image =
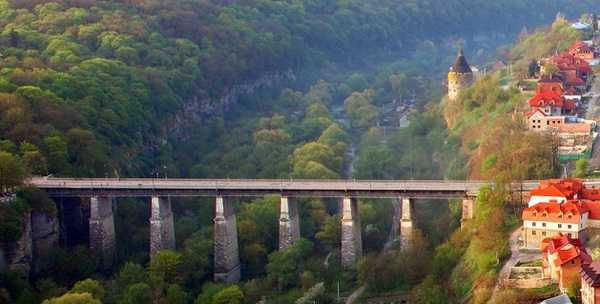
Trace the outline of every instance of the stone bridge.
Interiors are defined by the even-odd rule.
[[[104,178],[63,178],[35,177],[28,183],[44,190],[53,198],[75,197],[89,199],[90,205],[89,232],[89,247],[100,254],[105,264],[113,263],[116,243],[113,213],[114,198],[123,197],[148,198],[151,204],[150,229],[150,255],[162,250],[175,248],[174,226],[170,198],[184,196],[215,197],[214,236],[215,280],[231,282],[241,279],[236,218],[231,198],[280,195],[279,249],[284,250],[300,238],[300,222],[296,197],[320,197],[339,198],[341,213],[341,260],[343,266],[351,266],[362,254],[361,228],[356,198],[390,198],[401,200],[400,219],[400,239],[410,239],[413,227],[413,199],[462,199],[462,223],[472,218],[478,189],[490,183],[481,181],[383,180],[247,180],[221,179],[169,179],[135,178],[120,179]],[[514,187],[526,192],[538,186],[539,181],[525,181]]]

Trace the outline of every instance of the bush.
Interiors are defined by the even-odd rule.
[[[105,295],[105,291],[101,283],[95,280],[89,279],[77,282],[69,292],[70,293],[76,293],[80,294],[87,293],[91,294],[95,299],[102,301]]]

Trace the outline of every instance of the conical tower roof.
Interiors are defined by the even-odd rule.
[[[456,59],[454,64],[451,68],[452,73],[453,72],[460,73],[472,73],[472,71],[463,53],[463,52],[462,48],[460,48]]]

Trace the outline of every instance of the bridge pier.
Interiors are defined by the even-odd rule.
[[[466,198],[462,200],[462,208],[461,225],[461,229],[464,228],[465,224],[474,217],[475,199],[476,198]]]
[[[341,222],[342,226],[341,237],[341,262],[343,267],[348,267],[353,266],[358,259],[362,256],[362,245],[361,224],[358,210],[358,206],[356,198],[344,197],[342,204],[342,218]]]
[[[175,249],[175,243],[174,222],[170,199],[167,197],[159,197],[153,196],[151,199],[151,216],[149,220],[150,222],[150,255],[151,257],[158,252],[162,250]]]
[[[279,250],[284,250],[293,245],[300,237],[300,224],[298,210],[298,205],[296,201],[290,201],[288,197],[282,195],[280,205],[279,232]]]
[[[116,240],[113,211],[113,199],[109,197],[99,196],[92,196],[90,200],[89,236],[89,246],[92,251],[100,254],[102,266],[106,268],[112,265],[115,256]]]
[[[223,196],[217,196],[215,204],[214,233],[214,280],[229,283],[239,281],[241,278],[236,217],[232,205],[225,202]]]
[[[401,211],[400,230],[401,246],[404,247],[411,243],[410,242],[412,238],[414,226],[412,214],[413,212],[413,201],[409,198],[404,197],[400,198],[401,202]]]

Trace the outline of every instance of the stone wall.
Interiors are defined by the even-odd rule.
[[[544,287],[552,284],[552,280],[549,278],[544,278],[543,271],[542,267],[512,267],[510,275],[508,279],[506,279],[505,285],[512,288],[519,288],[523,289],[538,288]]]
[[[33,211],[31,214],[32,230],[32,248],[34,271],[36,273],[39,269],[39,259],[49,253],[54,248],[58,246],[59,234],[59,221],[56,216],[47,214],[42,212]]]

